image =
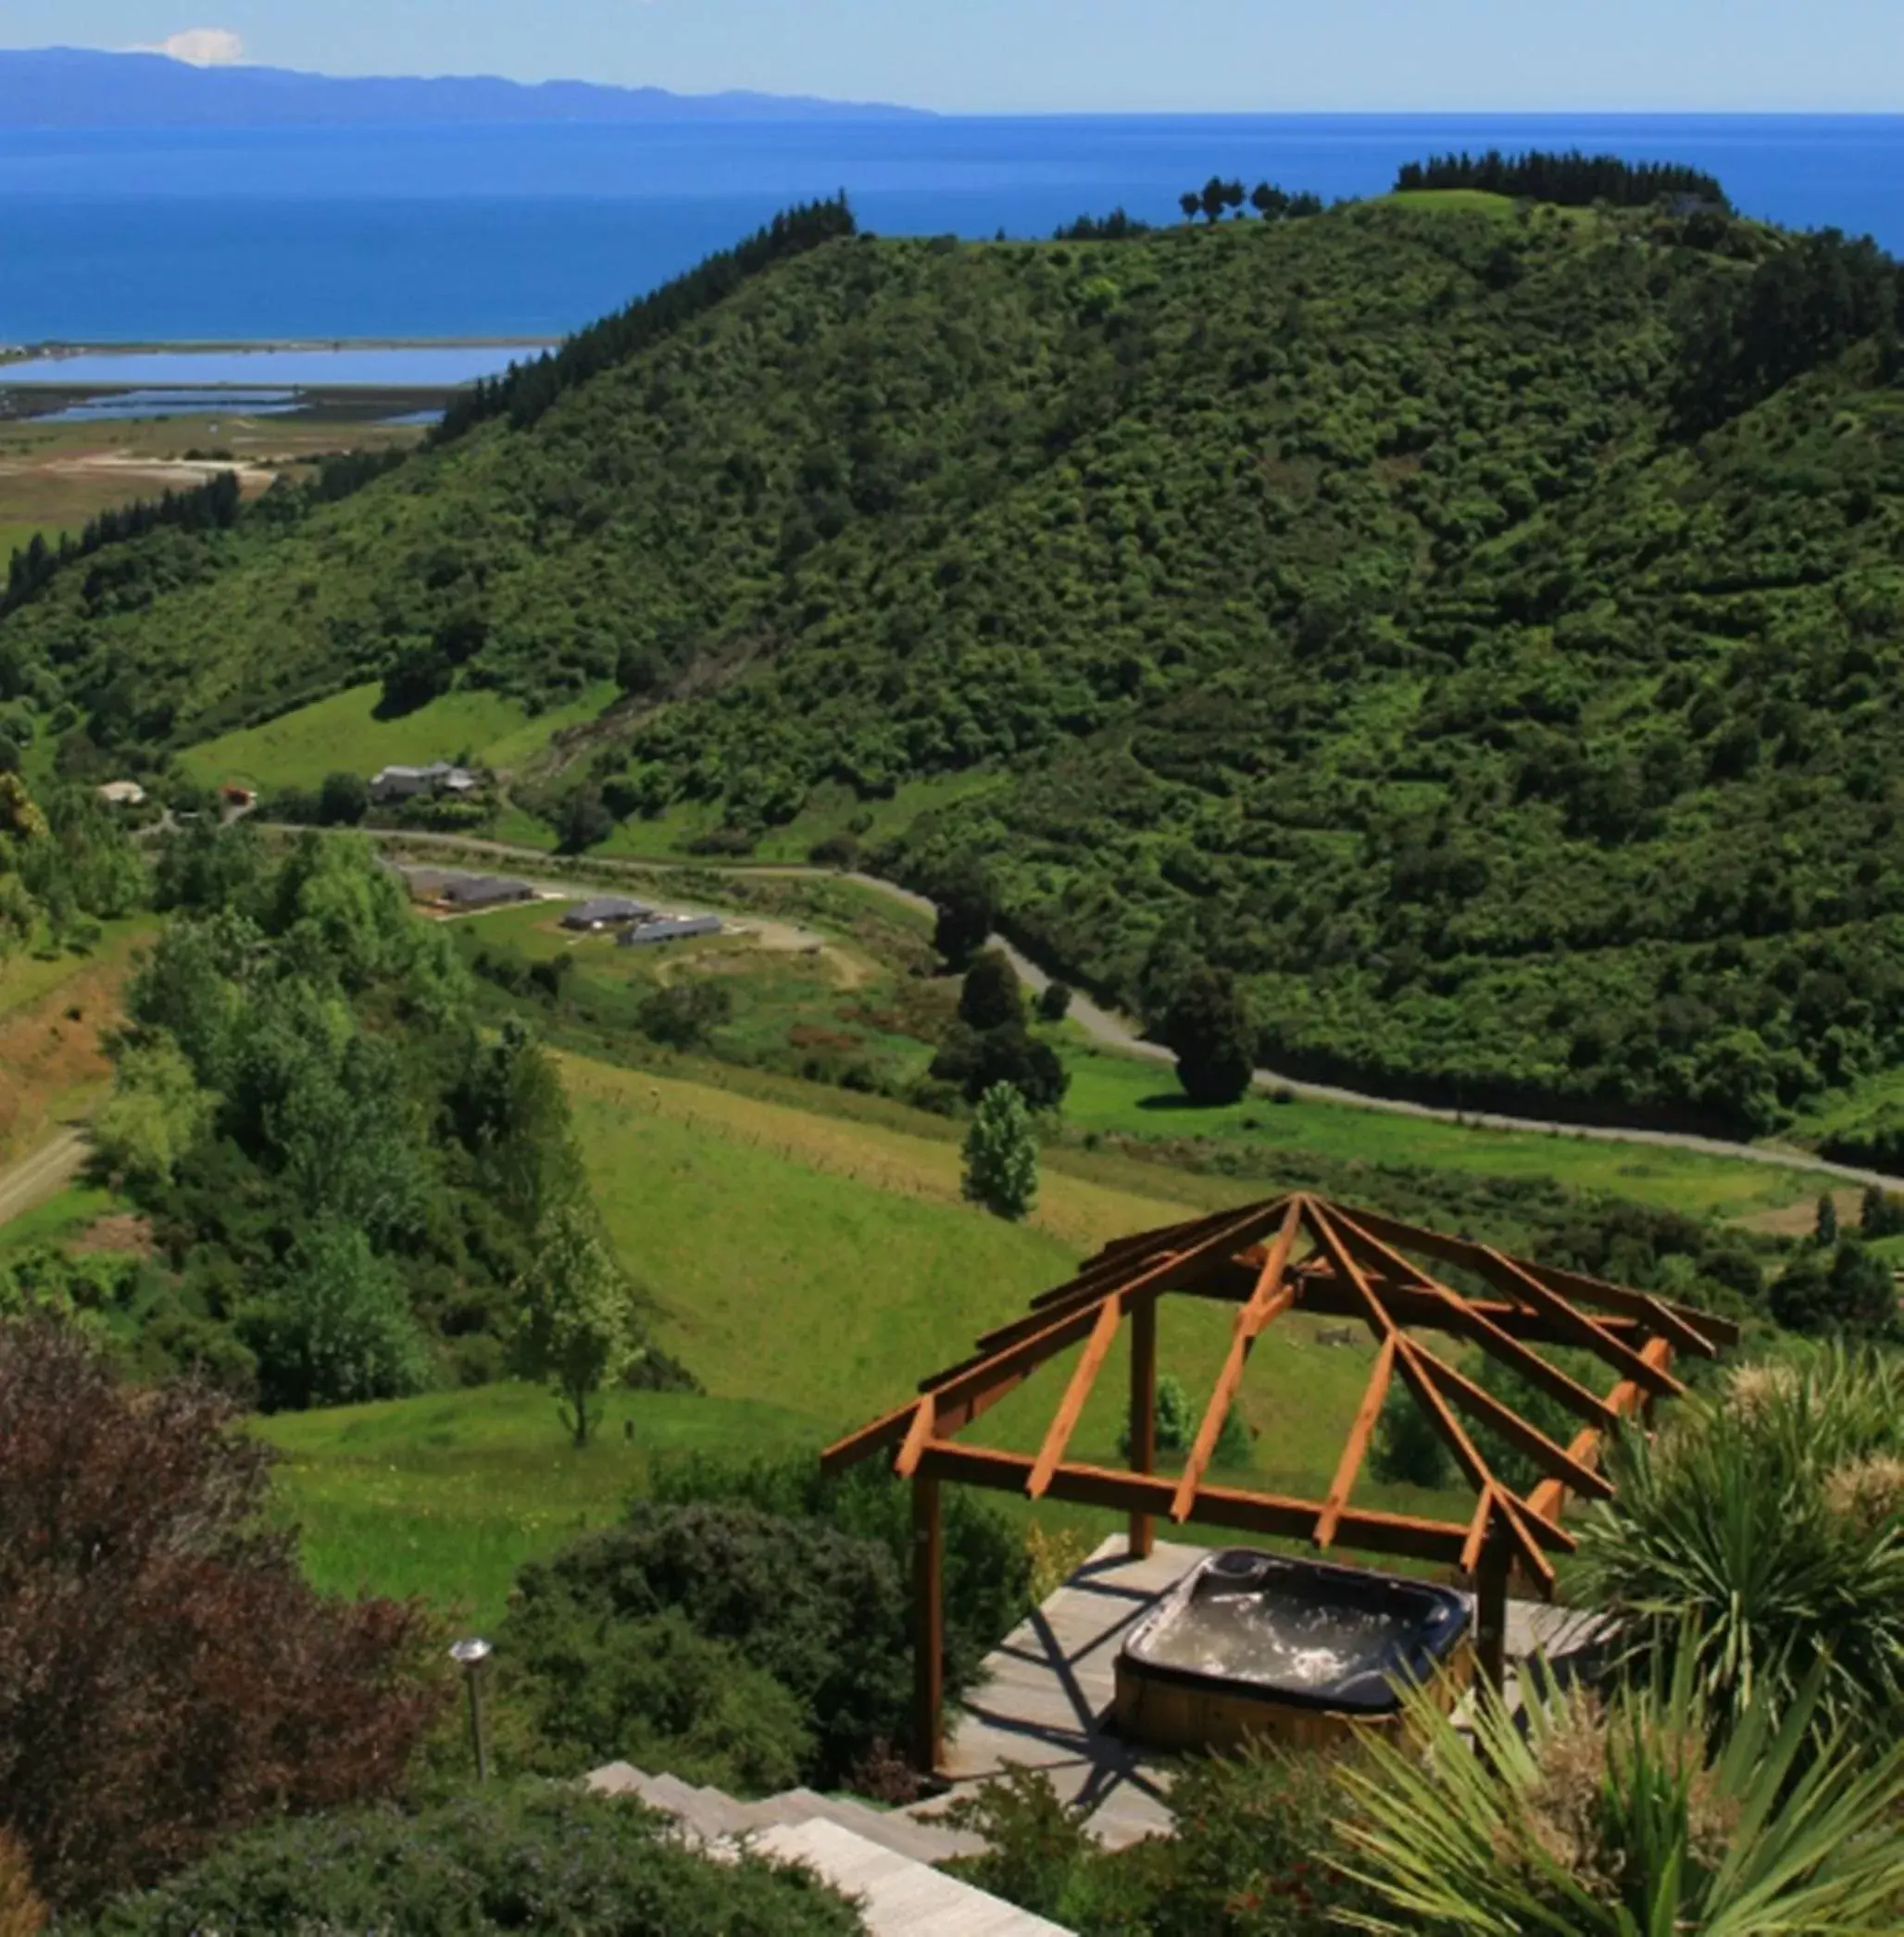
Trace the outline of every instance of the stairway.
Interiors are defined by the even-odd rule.
[[[743,1843],[764,1856],[804,1865],[861,1905],[861,1916],[875,1937],[1068,1937],[1062,1929],[942,1873],[934,1866],[951,1857],[976,1854],[984,1847],[980,1838],[907,1816],[797,1788],[758,1803],[742,1803],[715,1789],[695,1785],[670,1775],[649,1775],[624,1762],[595,1769],[585,1781],[598,1794],[631,1796],[676,1819],[684,1836],[718,1858]]]

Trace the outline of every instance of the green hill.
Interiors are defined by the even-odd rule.
[[[972,858],[992,871],[1014,931],[1071,975],[1153,1014],[1187,959],[1214,959],[1246,978],[1269,1059],[1478,1104],[1529,1103],[1758,1131],[1904,1057],[1904,844],[1898,832],[1900,425],[1889,266],[1873,252],[1699,214],[1554,210],[1463,192],[1120,241],[988,245],[840,239],[724,280],[719,301],[679,301],[599,375],[455,437],[335,502],[282,490],[228,525],[169,525],[56,571],[0,622],[0,690],[82,761],[185,747],[379,677],[398,709],[454,686],[557,710],[611,677],[623,696],[517,793],[532,806],[592,783],[614,810],[742,854],[781,825],[884,830],[876,864],[927,885]],[[910,781],[982,769],[1000,781],[895,827],[875,805]]]

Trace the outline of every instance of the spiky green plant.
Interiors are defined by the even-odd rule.
[[[1647,1677],[1622,1684],[1607,1700],[1584,1687],[1530,1689],[1523,1727],[1491,1693],[1480,1697],[1475,1718],[1482,1757],[1424,1691],[1407,1695],[1408,1736],[1379,1744],[1339,1777],[1354,1806],[1344,1832],[1354,1853],[1350,1874],[1383,1899],[1383,1911],[1345,1915],[1354,1928],[1414,1936],[1425,1931],[1484,1937],[1826,1937],[1904,1928],[1904,1843],[1893,1824],[1904,1793],[1904,1744],[1860,1761],[1840,1734],[1810,1742],[1823,1669],[1813,1670],[1779,1723],[1762,1698],[1747,1704],[1720,1748],[1690,1636]]]
[[[1710,1396],[1685,1403],[1657,1437],[1627,1434],[1610,1465],[1618,1493],[1582,1524],[1578,1593],[1619,1620],[1634,1656],[1656,1653],[1688,1627],[1697,1631],[1699,1685],[1722,1728],[1759,1699],[1779,1717],[1816,1667],[1821,1672],[1816,1733],[1843,1724],[1864,1741],[1888,1739],[1904,1717],[1904,1362],[1835,1349],[1737,1370]]]

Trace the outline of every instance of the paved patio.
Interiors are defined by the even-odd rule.
[[[1044,1771],[1062,1799],[1088,1808],[1090,1831],[1109,1847],[1119,1847],[1170,1830],[1171,1758],[1135,1748],[1105,1731],[1114,1699],[1114,1664],[1126,1631],[1210,1549],[1160,1541],[1146,1562],[1129,1560],[1123,1535],[1109,1537],[1082,1567],[986,1659],[987,1679],[968,1697],[963,1713],[951,1723],[944,1770],[960,1795],[1016,1765]],[[1509,1604],[1508,1655],[1514,1663],[1542,1651],[1557,1661],[1590,1643],[1597,1626],[1590,1616],[1517,1599]],[[909,1812],[927,1819],[947,1806],[942,1796]]]

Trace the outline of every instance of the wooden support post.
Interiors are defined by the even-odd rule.
[[[1155,1470],[1155,1451],[1158,1310],[1156,1298],[1142,1297],[1133,1302],[1130,1396],[1130,1458],[1133,1470],[1148,1475]],[[1154,1547],[1154,1522],[1147,1513],[1132,1513],[1129,1521],[1128,1554],[1133,1560],[1149,1558]]]
[[[1514,1556],[1514,1547],[1503,1529],[1495,1530],[1483,1546],[1476,1573],[1476,1607],[1475,1655],[1478,1681],[1491,1688],[1497,1698],[1505,1693],[1509,1580]]]
[[[916,1768],[923,1775],[934,1775],[943,1755],[943,1540],[939,1482],[936,1478],[917,1474],[912,1481],[913,1531],[914,1703],[913,1753]]]

